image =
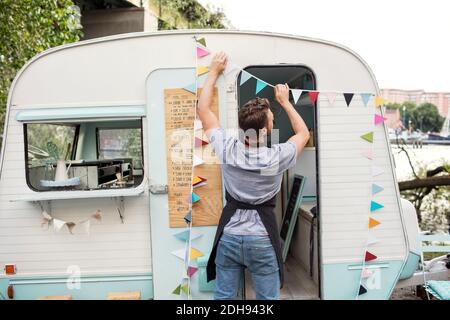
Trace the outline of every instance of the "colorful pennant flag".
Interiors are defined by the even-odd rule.
[[[197,57],[200,58],[204,57],[210,54],[211,53],[207,50],[199,46],[197,46]]]
[[[192,194],[192,203],[197,203],[195,202],[200,201],[200,198],[197,194],[193,193]]]
[[[189,265],[187,272],[188,276],[191,277],[198,271],[198,268],[190,266]]]
[[[251,74],[244,70],[242,70],[240,80],[240,85],[244,84],[245,82],[249,80],[252,76]]]
[[[354,95],[353,93],[343,93],[347,106],[348,108],[350,104]]]
[[[327,95],[326,96],[330,105],[333,105],[335,101],[337,94],[336,92],[330,92],[325,94]]]
[[[193,177],[193,181],[192,183],[194,186],[200,183],[205,182],[208,180],[200,176],[195,176]]]
[[[267,86],[267,83],[266,83],[261,80],[257,79],[255,94],[257,94],[263,89]]]
[[[367,133],[366,133],[360,136],[363,139],[371,143],[373,143],[373,133],[372,131]]]
[[[376,184],[372,184],[372,195],[382,191],[385,190],[382,187]]]
[[[376,202],[372,201],[371,202],[371,206],[370,211],[375,211],[380,209],[384,207],[384,206]]]
[[[189,292],[188,288],[188,284],[183,285],[181,286],[181,290],[187,295],[188,295],[188,290]]]
[[[208,47],[206,46],[206,42],[205,38],[202,38],[198,39],[195,41],[201,44],[205,47]]]
[[[310,99],[313,106],[315,106],[315,104],[319,94],[319,92],[315,91],[310,91],[309,94]]]
[[[173,251],[171,253],[181,260],[186,261],[187,256],[186,255],[187,251],[187,247],[186,249],[181,249]],[[203,253],[196,249],[191,247],[190,254],[190,260],[193,260],[204,255]]]
[[[195,147],[201,147],[205,145],[209,144],[209,142],[203,140],[197,137],[195,137]]]
[[[196,188],[197,188],[207,185],[207,182],[201,182],[195,185],[193,185],[194,190]]]
[[[368,101],[369,103],[370,97],[373,95],[369,93],[363,93],[361,94],[360,94],[362,99],[365,106],[367,107]]]
[[[205,66],[198,66],[197,69],[197,75],[199,76],[208,72],[209,72],[209,68]]]
[[[293,89],[291,90],[294,102],[294,104],[298,104],[297,103],[302,93],[302,90],[297,89]]]
[[[372,166],[372,176],[374,177],[382,174],[383,173],[384,173],[383,169],[377,166]]]
[[[361,155],[362,155],[367,158],[371,160],[373,159],[373,151],[370,149],[368,149],[363,151],[362,150]]]
[[[369,228],[373,228],[382,223],[380,223],[380,222],[370,217],[369,218]]]
[[[203,164],[205,162],[202,159],[195,155],[193,157],[193,166],[195,167]]]
[[[203,234],[199,231],[195,229],[187,229],[187,230],[174,234],[174,236],[178,239],[182,241],[188,241],[189,239],[189,235],[191,240],[194,240],[202,236]]]
[[[384,122],[384,121],[388,119],[380,115],[376,114],[374,116],[374,124],[377,125]]]
[[[196,85],[197,84],[193,83],[187,86],[183,87],[183,89],[190,92],[194,94],[196,94]]]
[[[385,104],[385,100],[380,96],[376,96],[375,99],[375,103],[376,107],[377,107],[381,106]]]
[[[187,224],[191,223],[192,219],[192,212],[190,211],[185,215],[184,219],[186,223]]]
[[[194,248],[191,248],[190,259],[191,260],[193,260],[199,257],[204,256],[204,254],[200,251]]]
[[[173,290],[172,294],[179,295],[180,295],[181,291],[181,285],[179,285]]]
[[[365,258],[365,262],[373,261],[373,260],[377,259],[377,256],[373,254],[368,251],[366,251]]]
[[[360,285],[359,291],[358,295],[362,295],[366,293],[367,293],[367,289],[362,285]]]

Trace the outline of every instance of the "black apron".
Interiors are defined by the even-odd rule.
[[[226,191],[226,205],[223,209],[219,222],[212,249],[207,266],[207,280],[208,282],[216,278],[216,268],[215,259],[217,250],[217,246],[224,229],[237,209],[256,210],[258,213],[266,229],[277,257],[279,267],[280,279],[280,286],[283,287],[284,276],[282,259],[280,237],[274,211],[276,203],[276,196],[261,204],[255,205],[242,202],[235,199]]]

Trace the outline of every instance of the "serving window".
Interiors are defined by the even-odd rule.
[[[136,187],[142,183],[144,173],[143,166],[142,119],[123,120],[76,123],[24,123],[26,155],[26,172],[27,182],[30,188],[37,191],[80,190],[92,190],[130,188]]]

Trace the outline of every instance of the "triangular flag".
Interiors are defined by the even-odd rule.
[[[184,249],[181,249],[173,251],[170,253],[174,255],[178,258],[184,261],[185,259],[185,254],[186,250]]]
[[[201,38],[199,39],[198,39],[195,41],[201,44],[205,47],[207,47],[205,38]]]
[[[369,228],[373,228],[378,225],[381,224],[380,222],[370,217],[369,218]]]
[[[385,190],[382,187],[376,184],[372,184],[372,195],[382,191],[383,190]]]
[[[192,212],[190,211],[185,215],[184,219],[187,224],[189,224],[192,220]]]
[[[195,137],[195,147],[201,147],[205,145],[209,144],[209,142],[203,140],[197,137]]]
[[[178,239],[182,241],[188,241],[189,239],[189,235],[191,240],[194,240],[202,236],[203,234],[199,231],[195,229],[190,229],[174,234],[174,236]]]
[[[369,142],[373,143],[373,133],[372,131],[367,133],[366,133],[360,136],[363,139]]]
[[[377,125],[384,122],[384,121],[388,119],[380,115],[376,114],[374,116],[374,124]]]
[[[202,123],[200,120],[196,119],[194,122],[194,130],[198,130],[203,128]]]
[[[368,251],[366,251],[365,258],[365,262],[367,262],[377,259],[377,256],[373,254]]]
[[[210,52],[205,49],[204,49],[201,47],[197,46],[197,57],[200,58],[204,57],[210,54]]]
[[[373,274],[374,273],[370,270],[365,268],[362,270],[361,277],[364,279],[371,277]]]
[[[376,96],[375,99],[375,103],[376,107],[378,107],[384,105],[385,101],[381,96]]]
[[[172,294],[179,295],[180,295],[181,289],[181,285],[178,285],[174,290],[172,293]]]
[[[50,221],[54,218],[48,214],[44,209],[42,212],[42,214],[43,218],[49,221]]]
[[[202,182],[206,182],[208,180],[200,176],[195,176],[193,177],[193,181],[192,183],[194,186]]]
[[[361,155],[362,155],[367,158],[371,160],[373,159],[373,151],[370,149],[368,149],[363,151],[362,150]]]
[[[54,229],[59,232],[63,227],[66,223],[67,222],[57,219],[53,218],[53,221]]]
[[[336,98],[337,94],[336,92],[330,92],[326,93],[326,96],[330,105],[333,105]]]
[[[188,285],[186,284],[181,286],[181,289],[187,296],[188,292]]]
[[[343,93],[347,106],[348,108],[350,104],[354,95],[353,93]]]
[[[190,256],[190,260],[193,260],[204,255],[202,252],[194,248],[191,248]]]
[[[197,84],[193,83],[187,86],[183,87],[183,89],[192,93],[196,94],[196,85]]]
[[[207,182],[200,182],[200,183],[193,185],[193,187],[194,189],[200,187],[207,185]]]
[[[373,95],[369,93],[363,93],[361,94],[360,94],[362,99],[365,106],[367,107],[368,101],[369,103],[370,97]]]
[[[266,83],[261,80],[257,79],[255,94],[257,94],[263,89],[267,86],[267,83]]]
[[[372,166],[372,176],[374,177],[382,174],[383,173],[384,173],[383,169],[377,166]]]
[[[197,69],[197,75],[199,76],[208,72],[209,72],[209,68],[204,66],[198,66]]]
[[[384,207],[384,206],[376,202],[372,201],[371,202],[371,206],[370,210],[373,211],[375,211]]]
[[[244,84],[247,81],[252,77],[254,77],[251,74],[244,70],[242,70],[240,80],[240,85]]]
[[[189,265],[187,272],[188,276],[191,277],[198,271],[198,268],[190,266]]]
[[[200,201],[200,198],[197,194],[193,193],[192,194],[192,203],[197,203],[195,202]]]
[[[369,246],[377,243],[380,241],[378,239],[372,236],[369,236],[367,241],[367,245]]]
[[[367,289],[362,285],[360,285],[359,291],[358,295],[361,295],[367,293]]]
[[[203,164],[205,162],[202,159],[195,155],[193,157],[193,166],[195,167]]]
[[[297,103],[302,93],[302,90],[297,89],[293,89],[291,90],[294,101],[294,104],[298,104]]]
[[[319,94],[319,92],[315,91],[310,91],[309,94],[310,99],[313,106],[315,106],[316,101]]]

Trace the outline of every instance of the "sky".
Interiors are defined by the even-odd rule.
[[[209,4],[222,9],[233,26],[237,29],[275,32],[292,34],[322,39],[339,43],[351,49],[361,56],[370,66],[376,77],[380,88],[390,88],[410,90],[423,89],[429,92],[450,92],[450,1],[443,0],[276,0],[198,0],[204,5]]]

